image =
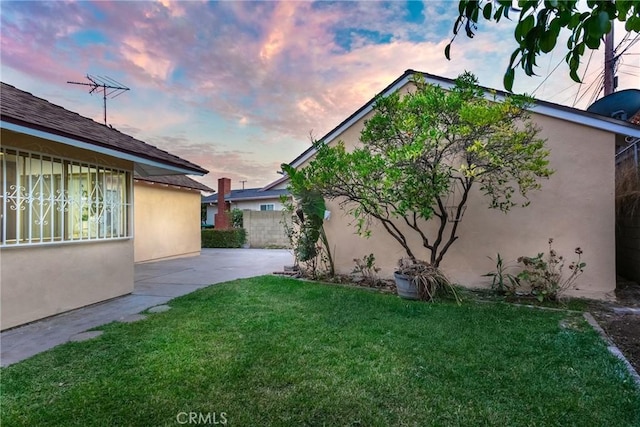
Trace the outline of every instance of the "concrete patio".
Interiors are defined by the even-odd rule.
[[[293,258],[289,250],[233,249],[202,249],[201,256],[138,264],[135,267],[134,293],[61,314],[0,333],[0,366],[7,366],[71,340],[75,336],[90,329],[115,321],[128,321],[134,315],[151,307],[164,304],[174,298],[213,284],[280,271],[286,265],[293,264]]]

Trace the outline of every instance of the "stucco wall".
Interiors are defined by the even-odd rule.
[[[3,248],[0,252],[1,302],[1,330],[132,292],[134,280],[133,255],[133,243],[131,239],[115,241]]]
[[[247,241],[250,247],[254,248],[277,247],[289,247],[289,241],[286,235],[282,222],[284,218],[282,211],[252,211],[248,210],[243,212],[243,225],[247,232]]]
[[[533,115],[542,130],[541,136],[548,139],[551,167],[557,172],[548,180],[543,181],[542,191],[530,194],[531,206],[524,208],[515,208],[507,215],[488,208],[488,204],[477,190],[472,192],[464,218],[459,227],[459,238],[449,250],[441,267],[452,279],[466,286],[488,286],[489,282],[480,275],[494,270],[495,264],[486,257],[494,257],[498,252],[507,260],[513,260],[522,255],[534,255],[547,249],[548,238],[555,238],[554,248],[562,255],[573,260],[574,249],[579,246],[584,250],[583,260],[588,264],[577,284],[579,288],[570,294],[596,298],[609,298],[615,288],[614,158],[613,158],[615,138],[612,134],[546,116]],[[336,201],[328,202],[328,209],[332,211],[331,219],[324,224],[331,247],[335,247],[336,266],[339,272],[346,273],[353,269],[353,260],[373,252],[382,276],[390,277],[399,258],[406,255],[399,244],[389,236],[382,227],[373,227],[373,237],[367,239],[356,235],[351,218],[341,211]],[[357,143],[363,124],[361,119],[333,141],[342,139],[349,148]],[[413,237],[411,243],[421,258],[428,258],[426,249]]]
[[[180,189],[160,184],[153,184],[137,180],[134,184],[134,222],[135,262],[141,262],[178,257],[198,255],[201,247],[200,234],[200,218],[201,196],[199,191],[194,190]]]

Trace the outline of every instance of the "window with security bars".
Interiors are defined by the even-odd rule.
[[[0,152],[0,215],[1,219],[0,236],[0,245],[7,246],[122,238],[129,236],[130,200],[130,174],[126,171],[28,151],[2,148]]]

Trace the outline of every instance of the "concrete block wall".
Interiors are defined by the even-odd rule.
[[[640,212],[634,216],[630,217],[618,217],[616,231],[616,244],[617,274],[627,279],[640,283]]]
[[[243,226],[247,231],[247,241],[250,247],[254,248],[277,247],[283,248],[289,246],[289,241],[286,235],[284,226],[282,222],[285,216],[282,211],[255,211],[245,210],[243,213]]]

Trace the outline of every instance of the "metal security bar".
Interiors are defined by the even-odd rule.
[[[65,242],[105,240],[131,237],[129,217],[132,211],[130,197],[131,175],[128,171],[25,150],[2,147],[0,151],[1,181],[0,208],[1,227],[0,246],[37,245]]]
[[[632,138],[628,137],[625,139],[628,145],[619,151],[616,155],[616,166],[626,161],[634,162],[633,163],[637,169],[639,165],[640,153],[640,138]]]

